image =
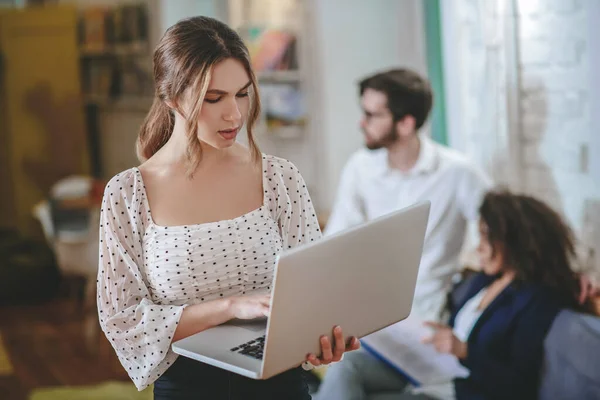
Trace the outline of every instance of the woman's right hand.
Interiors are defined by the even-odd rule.
[[[243,319],[252,319],[269,316],[270,299],[271,295],[249,295],[247,296],[232,297],[228,299],[229,303],[229,308],[232,318]]]
[[[205,330],[222,324],[232,319],[253,319],[263,317],[269,315],[270,295],[248,295],[250,296],[230,297],[201,303],[188,306],[184,309],[172,341],[176,341]]]

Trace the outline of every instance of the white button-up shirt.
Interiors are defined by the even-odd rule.
[[[334,233],[424,200],[432,202],[413,305],[413,314],[420,318],[438,320],[442,314],[452,282],[452,278],[459,269],[459,258],[466,236],[468,221],[478,221],[478,210],[484,194],[491,187],[491,182],[485,174],[458,152],[438,144],[422,135],[419,157],[413,168],[405,173],[389,167],[387,149],[372,151],[362,148],[351,157],[344,169],[333,210],[325,229],[325,235]]]

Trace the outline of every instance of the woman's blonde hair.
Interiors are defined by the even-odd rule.
[[[239,35],[225,24],[213,18],[199,16],[181,20],[166,31],[155,50],[153,61],[154,67],[155,97],[151,108],[140,130],[136,145],[137,158],[142,162],[153,156],[171,137],[174,126],[174,111],[168,106],[167,102],[187,120],[187,133],[188,145],[187,149],[188,169],[190,176],[197,167],[202,157],[202,151],[198,136],[198,119],[211,78],[211,73],[214,66],[225,59],[232,58],[240,62],[244,67],[250,79],[251,87],[250,108],[246,125],[249,146],[255,163],[261,159],[261,153],[254,139],[253,127],[260,113],[260,102],[256,80],[250,61],[248,50]],[[181,109],[179,102],[187,88],[191,89],[191,98],[195,99],[188,114]]]

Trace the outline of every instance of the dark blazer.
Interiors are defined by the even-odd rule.
[[[489,400],[493,399],[512,400],[535,400],[537,396],[540,372],[542,364],[544,339],[554,319],[560,310],[566,303],[553,291],[536,284],[525,284],[519,285],[511,284],[502,291],[483,312],[473,328],[468,338],[468,357],[461,362],[472,372],[468,378],[455,380],[456,396],[458,400]],[[451,316],[450,325],[453,326],[457,313],[467,301],[492,282],[494,278],[481,273],[474,276],[470,281],[462,299],[458,300]]]

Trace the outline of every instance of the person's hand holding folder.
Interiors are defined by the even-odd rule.
[[[469,375],[469,371],[461,364],[453,351],[458,352],[460,346],[456,346],[457,339],[451,340],[454,335],[449,327],[442,325],[432,326],[414,317],[410,317],[405,320],[369,335],[361,339],[364,348],[406,377],[416,388],[426,385],[434,385],[449,382],[456,378],[463,378]],[[431,338],[431,344],[424,344],[424,338]],[[434,344],[439,343],[440,349]]]
[[[467,356],[467,344],[459,340],[455,335],[451,327],[447,326],[447,325],[429,321],[424,323],[424,325],[434,330],[434,334],[423,339],[423,343],[428,344],[432,344],[438,352],[443,353],[455,355],[458,359],[465,359]]]

